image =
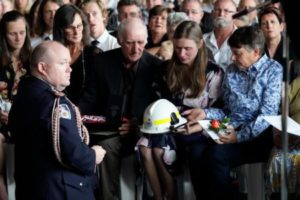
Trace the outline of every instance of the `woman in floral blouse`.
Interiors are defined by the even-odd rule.
[[[25,18],[22,14],[17,11],[11,11],[4,14],[1,20],[0,25],[0,93],[0,141],[1,139],[0,146],[0,198],[6,196],[6,192],[3,177],[3,143],[8,132],[7,127],[8,113],[10,109],[11,103],[13,99],[16,94],[19,82],[21,77],[26,74],[29,70],[29,58],[31,50],[28,27]]]

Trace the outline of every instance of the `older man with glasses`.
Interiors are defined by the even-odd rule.
[[[212,31],[213,29],[213,20],[211,14],[204,11],[203,10],[202,4],[200,0],[184,0],[182,3],[181,11],[187,14],[187,15],[191,21],[194,21],[199,24],[203,33],[207,33]]]
[[[206,46],[211,52],[210,58],[213,60],[226,71],[227,67],[231,64],[231,52],[230,48],[227,43],[227,41],[231,34],[235,31],[236,27],[233,20],[232,15],[236,13],[237,9],[236,5],[233,0],[217,0],[214,5],[214,9],[212,13],[213,18],[213,22],[214,28],[212,32],[204,34],[204,38]]]

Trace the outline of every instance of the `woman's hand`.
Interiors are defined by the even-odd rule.
[[[186,125],[182,127],[175,130],[177,131],[174,132],[184,135],[190,135],[194,133],[202,131],[202,128],[198,122],[188,122],[185,124]]]
[[[237,134],[235,130],[232,126],[228,126],[226,132],[223,134],[219,134],[219,138],[220,137],[218,141],[216,142],[219,144],[230,144],[237,143]]]
[[[202,109],[198,108],[195,108],[187,110],[182,113],[180,113],[188,119],[188,121],[194,122],[200,120],[202,120],[206,118],[206,114],[205,113]]]

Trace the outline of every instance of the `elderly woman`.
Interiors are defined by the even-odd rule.
[[[82,11],[76,6],[72,4],[66,4],[59,8],[55,14],[53,32],[53,36],[54,40],[58,41],[65,45],[70,51],[71,57],[71,65],[72,71],[71,75],[70,84],[66,89],[66,94],[75,105],[82,95],[86,85],[87,80],[89,79],[93,57],[97,53],[93,47],[89,46],[89,25]]]
[[[183,12],[175,12],[169,14],[167,20],[167,30],[168,38],[169,40],[162,42],[161,46],[158,50],[155,55],[159,58],[163,60],[167,60],[171,59],[173,52],[173,45],[172,41],[174,32],[176,28],[180,23],[184,21],[189,20],[188,16]]]

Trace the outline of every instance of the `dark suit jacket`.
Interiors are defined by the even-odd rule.
[[[134,117],[138,119],[140,123],[142,122],[143,114],[147,106],[160,97],[159,93],[165,93],[165,84],[162,78],[162,73],[164,69],[163,62],[155,57],[146,52],[144,52],[138,63],[137,69],[135,75],[135,79],[133,83],[129,83],[126,79],[128,71],[124,66],[125,59],[120,48],[105,52],[96,57],[94,67],[95,65],[94,79],[88,87],[84,95],[84,98],[80,101],[79,106],[83,114],[101,115],[106,116],[108,123],[106,128],[117,130],[117,128],[120,124],[120,118],[125,117]],[[132,89],[129,93],[127,88],[131,88]]]
[[[55,156],[54,152],[52,134],[52,110],[56,96],[48,84],[41,80],[30,76],[21,80],[16,98],[9,114],[9,125],[11,132],[13,141],[15,142],[15,169],[16,191],[16,200],[22,199],[41,200],[45,199],[54,200],[90,200],[94,199],[93,191],[95,182],[93,181],[95,166],[95,152],[88,147],[81,139],[78,133],[79,132],[76,123],[75,111],[65,97],[59,97],[61,112],[65,114],[60,119],[60,149],[63,162],[69,167],[66,167],[59,163]]]

